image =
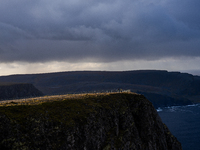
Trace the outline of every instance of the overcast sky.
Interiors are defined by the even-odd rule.
[[[0,0],[0,75],[28,73],[36,73],[81,70],[128,70],[151,69],[158,69],[174,71],[200,70],[200,0],[103,0],[99,1],[91,0],[36,0],[32,1],[20,0]]]

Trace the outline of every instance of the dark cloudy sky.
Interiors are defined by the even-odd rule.
[[[200,0],[103,0],[99,1],[91,0],[36,0],[32,1],[22,0],[10,0],[6,1],[0,0],[0,75],[26,73],[34,73],[77,70],[127,70],[150,69],[162,69],[171,71],[196,70],[200,70]]]

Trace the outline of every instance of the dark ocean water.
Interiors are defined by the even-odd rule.
[[[168,127],[173,135],[181,142],[183,150],[200,150],[200,104],[195,104],[197,105],[180,106],[176,106],[165,108],[158,109],[158,113],[160,116],[162,120]]]

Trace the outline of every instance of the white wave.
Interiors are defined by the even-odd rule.
[[[190,105],[186,105],[186,107],[190,107],[199,106],[199,104],[194,104]]]
[[[190,113],[194,112],[190,109],[194,109],[191,107],[196,107],[200,108],[200,104],[192,104],[190,105],[175,106],[171,106],[165,107],[162,108],[158,107],[157,112],[167,111],[170,112],[178,112],[176,111],[181,112],[192,112]]]
[[[157,112],[160,112],[164,110],[159,107],[157,110]]]
[[[200,104],[193,104],[189,105],[185,105],[175,106],[170,106],[164,108],[170,109],[174,109],[184,107],[189,107],[200,106]]]

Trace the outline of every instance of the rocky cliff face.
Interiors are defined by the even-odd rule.
[[[19,83],[10,83],[2,84],[1,82],[0,87],[0,100],[13,99],[21,98],[30,97],[42,96],[43,94],[31,84]]]
[[[182,150],[181,145],[177,140],[170,132],[166,125],[164,125],[151,103],[142,95],[123,93],[118,94],[100,95],[86,95],[85,97],[78,99],[65,100],[48,103],[44,103],[39,105],[19,106],[1,107],[0,112],[0,149],[22,149],[33,150],[38,149],[53,150],[51,149],[60,150],[66,150],[70,149],[75,150],[111,150],[109,149],[118,150]]]

